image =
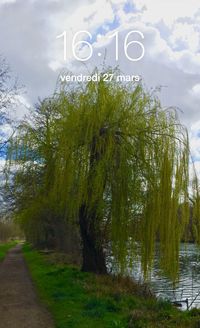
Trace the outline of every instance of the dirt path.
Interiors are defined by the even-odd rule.
[[[0,265],[0,328],[53,328],[54,326],[50,315],[44,307],[39,303],[23,258],[20,245],[18,245],[9,252],[5,259]]]

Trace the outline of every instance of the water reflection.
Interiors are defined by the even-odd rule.
[[[200,248],[192,244],[181,244],[180,251],[180,260],[179,281],[174,288],[172,281],[168,279],[162,275],[158,267],[157,258],[155,260],[154,270],[153,271],[150,278],[150,285],[152,289],[158,297],[170,300],[171,301],[179,301],[188,299],[188,303],[190,308],[196,307],[200,309]],[[137,280],[141,279],[141,269],[139,264],[132,274]],[[186,303],[182,303],[182,309],[187,309]]]

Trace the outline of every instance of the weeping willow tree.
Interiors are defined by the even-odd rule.
[[[145,275],[151,266],[155,249],[155,242],[159,239],[161,264],[164,270],[174,278],[177,272],[179,245],[184,229],[188,222],[189,217],[188,200],[188,139],[186,130],[179,123],[174,112],[162,109],[159,101],[143,90],[142,86],[132,87],[117,84],[113,82],[107,83],[102,80],[98,83],[89,83],[82,88],[76,89],[73,93],[70,89],[60,94],[59,99],[63,114],[63,118],[60,123],[59,145],[55,163],[56,171],[55,183],[52,193],[60,195],[60,204],[66,208],[67,216],[73,220],[78,220],[82,239],[83,255],[83,270],[102,273],[106,272],[105,250],[110,246],[118,268],[121,272],[130,265],[138,252],[138,243],[141,247],[141,261]],[[181,201],[185,204],[181,219],[177,213]]]
[[[134,265],[134,261],[139,253],[143,270],[146,275],[152,266],[156,242],[159,241],[160,263],[164,271],[174,280],[177,274],[178,264],[179,244],[189,220],[188,193],[189,176],[188,171],[188,161],[189,151],[187,130],[178,122],[175,111],[162,109],[161,105],[158,99],[144,90],[141,85],[133,86],[110,82],[106,82],[102,79],[98,82],[90,82],[86,84],[62,89],[49,103],[51,108],[56,106],[57,110],[52,110],[51,114],[53,118],[49,123],[50,138],[46,135],[46,142],[41,142],[39,131],[33,136],[34,125],[26,124],[11,145],[9,153],[10,163],[18,163],[21,171],[28,167],[42,170],[43,174],[42,182],[31,200],[31,206],[37,208],[41,206],[41,199],[45,198],[50,206],[54,207],[54,213],[58,213],[68,222],[77,224],[80,230],[82,245],[83,270],[99,273],[107,273],[106,261],[108,249],[111,253],[117,270],[122,272]],[[28,216],[23,207],[17,213],[24,213],[27,221],[31,220],[30,210]],[[184,204],[181,217],[178,213],[180,203]],[[34,223],[37,219],[35,213],[32,217]],[[47,217],[43,217],[43,222],[47,221]]]
[[[194,171],[193,169],[194,174],[192,182],[192,186],[193,192],[191,200],[191,206],[190,225],[190,235],[192,236],[192,240],[197,242],[197,244],[200,244],[200,196],[199,181],[196,173],[195,168],[194,162],[193,161]]]

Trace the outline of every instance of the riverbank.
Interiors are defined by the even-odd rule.
[[[33,280],[39,295],[42,300],[47,306],[52,314],[57,328],[63,328],[70,327],[75,328],[79,327],[84,328],[115,328],[155,328],[160,327],[165,328],[178,327],[182,328],[186,327],[197,328],[200,324],[200,312],[197,310],[182,312],[175,308],[169,302],[158,301],[152,296],[148,295],[144,288],[133,283],[128,279],[122,279],[104,276],[100,277],[93,274],[85,273],[81,272],[78,268],[67,264],[63,264],[54,254],[42,253],[32,250],[29,246],[25,245],[23,249],[24,255]]]

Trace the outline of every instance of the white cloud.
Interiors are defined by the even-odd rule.
[[[171,43],[174,48],[183,48],[191,50],[193,53],[198,51],[199,47],[199,31],[195,29],[195,25],[184,23],[176,22],[173,27],[172,33],[169,39]]]
[[[200,84],[195,84],[197,85],[194,85],[190,91],[190,94],[196,98],[196,99],[200,100]]]
[[[15,0],[0,0],[0,5],[11,4],[9,3],[14,3],[17,1]]]
[[[42,98],[49,95],[53,92],[59,71],[65,67],[71,71],[86,70],[85,66],[76,61],[72,61],[71,41],[74,33],[80,30],[88,30],[93,36],[97,33],[103,35],[94,44],[94,55],[91,61],[85,64],[89,69],[95,66],[102,65],[104,61],[104,56],[98,57],[97,52],[104,54],[107,47],[106,64],[114,66],[118,64],[125,74],[141,74],[148,88],[162,85],[166,86],[160,94],[161,99],[164,106],[179,106],[183,112],[181,118],[191,130],[191,141],[193,152],[196,158],[200,158],[199,126],[192,126],[194,122],[200,121],[199,109],[200,95],[200,9],[199,0],[170,0],[166,1],[146,0],[128,0],[133,9],[128,12],[124,10],[125,0],[75,0],[53,0],[49,1],[31,0],[0,0],[1,7],[0,12],[0,41],[4,55],[8,58],[12,68],[27,87],[27,93],[23,100],[28,106],[36,102],[38,96]],[[127,32],[133,29],[137,29],[143,31],[145,38],[144,42],[146,51],[144,59],[137,63],[130,62],[125,56],[123,49],[123,41]],[[109,31],[117,28],[120,32],[120,45],[119,62],[115,62],[115,39],[108,39]],[[64,63],[62,58],[63,54],[62,41],[55,38],[65,30],[67,31],[68,43],[67,51],[69,61]],[[21,117],[23,110],[20,106],[15,115]],[[133,55],[134,50],[130,47],[130,54]],[[112,23],[116,20],[117,24]]]
[[[171,25],[177,18],[182,17],[188,16],[189,17],[194,15],[197,11],[200,6],[199,1],[200,0],[181,0],[183,1],[177,0],[160,1],[152,0],[136,0],[132,2],[135,3],[139,9],[145,8],[144,9],[143,20],[148,22],[155,23],[163,19],[167,24]]]
[[[192,157],[195,162],[199,162],[200,164],[200,120],[199,120],[191,126],[190,133],[190,141],[191,153]]]
[[[1,158],[0,159],[0,173],[2,173],[2,171],[6,163],[6,160]],[[0,175],[0,184],[2,181],[2,175]]]

